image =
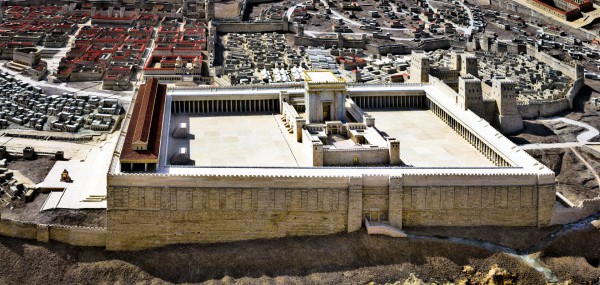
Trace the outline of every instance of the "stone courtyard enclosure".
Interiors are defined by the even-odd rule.
[[[181,123],[186,123],[189,127],[189,137],[181,139],[171,138],[169,142],[170,157],[183,147],[188,148],[190,158],[196,166],[298,166],[294,156],[286,140],[285,134],[280,129],[277,117],[270,113],[234,114],[218,113],[220,114],[174,114],[171,118],[172,131]]]
[[[426,110],[385,110],[367,109],[366,111],[376,119],[378,129],[399,140],[401,151],[401,158],[404,164],[419,167],[494,167],[493,163],[485,157],[464,139],[431,112]]]

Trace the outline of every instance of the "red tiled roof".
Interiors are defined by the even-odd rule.
[[[136,96],[124,144],[121,153],[121,162],[126,163],[157,163],[159,158],[160,144],[166,95],[166,85],[158,84],[158,79],[152,77],[141,87]],[[133,144],[137,142],[142,142],[147,143],[147,150],[133,150]]]

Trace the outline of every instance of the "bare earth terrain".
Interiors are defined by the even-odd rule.
[[[153,284],[185,283],[214,284],[365,284],[371,282],[382,284],[411,278],[411,274],[426,282],[458,282],[488,274],[492,268],[497,267],[507,271],[499,278],[519,284],[545,284],[544,275],[515,258],[502,253],[496,253],[473,246],[437,240],[397,239],[380,236],[369,236],[363,231],[355,233],[318,237],[287,238],[207,245],[180,245],[136,252],[109,252],[96,248],[81,248],[55,243],[44,244],[9,238],[0,237],[0,284],[84,284],[113,283],[130,284],[134,283]],[[560,281],[572,280],[577,284],[593,282],[599,275],[598,263],[600,249],[594,241],[600,241],[600,231],[590,226],[583,230],[569,233],[551,242],[542,249],[540,256],[542,263],[553,269]],[[508,230],[496,229],[503,238],[517,239],[522,233],[512,236]],[[528,241],[544,237],[543,233]]]

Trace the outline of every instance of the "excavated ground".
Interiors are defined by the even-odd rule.
[[[289,238],[207,245],[180,245],[136,252],[108,252],[101,249],[76,247],[55,243],[44,244],[0,237],[0,283],[21,284],[90,284],[119,282],[123,284],[142,283],[158,284],[169,283],[253,284],[258,283],[286,284],[363,284],[370,282],[383,283],[406,279],[412,273],[429,282],[456,281],[465,277],[462,268],[467,265],[486,272],[495,264],[515,274],[520,284],[539,284],[544,282],[544,276],[515,258],[466,245],[454,244],[450,242],[397,239],[380,236],[369,236],[363,231],[355,233],[318,237]]]
[[[501,277],[516,284],[546,284],[544,276],[515,257],[502,253],[496,253],[472,246],[443,241],[397,239],[381,236],[368,236],[364,230],[356,233],[316,237],[300,237],[206,245],[179,245],[135,252],[109,252],[99,248],[76,247],[53,242],[46,244],[23,240],[0,237],[0,284],[134,284],[168,284],[172,283],[233,284],[363,284],[371,282],[381,284],[414,278],[427,282],[459,282],[463,280],[480,280],[491,273],[491,268],[501,267]],[[569,281],[581,284],[596,282],[600,272],[598,261],[600,257],[600,231],[596,228],[589,226],[585,229],[566,234],[543,247],[540,254],[541,263],[552,270],[561,282]],[[530,242],[546,237],[546,232],[534,234]],[[505,238],[518,239],[507,231],[500,234]],[[487,284],[499,284],[499,279]],[[505,229],[495,229],[496,233]]]

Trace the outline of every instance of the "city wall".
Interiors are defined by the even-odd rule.
[[[146,175],[108,175],[108,231],[107,250],[133,250],[178,243],[204,243],[290,236],[323,235],[360,229],[364,218],[374,211],[393,226],[471,226],[476,225],[527,226],[546,226],[550,221],[554,199],[554,185],[537,186],[537,176],[520,174],[510,175],[458,175],[450,173],[444,174],[392,176],[378,175],[315,177],[263,177]]]
[[[305,179],[293,177],[198,177],[134,175],[109,176],[108,224],[110,239],[107,245],[107,249],[134,249],[160,246],[167,244],[197,242],[221,242],[262,238],[274,238],[286,236],[321,235],[345,231],[348,214],[348,201],[347,178],[337,177]]]
[[[313,46],[329,48],[336,46],[340,48],[360,48],[362,49],[366,47],[366,40],[360,39],[345,39],[342,35],[338,34],[336,38],[326,38],[312,37],[304,35],[296,35],[294,38],[294,44],[301,46]]]
[[[575,222],[597,213],[600,211],[600,198],[597,197],[593,199],[587,199],[583,200],[580,204],[574,207],[570,208],[557,209],[553,216],[551,220],[551,225],[562,224],[566,224]]]
[[[216,28],[217,33],[253,33],[276,32],[285,32],[289,31],[289,25],[287,21],[280,21],[258,22],[251,22],[229,21],[213,21],[212,25]]]
[[[91,246],[102,247],[106,246],[106,234],[107,232],[105,228],[81,227],[72,226],[39,224],[5,219],[0,219],[0,235],[16,238],[30,239],[43,242],[56,241],[72,245],[81,246]]]
[[[518,111],[522,118],[527,119],[532,119],[536,117],[547,117],[555,115],[561,112],[570,108],[570,104],[568,99],[565,98],[557,100],[545,100],[537,101],[531,100],[527,103],[519,104],[517,105]]]
[[[583,73],[579,74],[575,66],[566,64],[563,62],[557,59],[542,51],[538,51],[535,46],[527,45],[527,54],[548,65],[553,69],[561,71],[564,74],[568,76],[572,79],[575,80],[583,77]]]
[[[452,45],[452,41],[445,39],[435,39],[433,40],[428,40],[422,43],[416,48],[409,47],[405,45],[401,44],[381,45],[371,44],[367,44],[366,47],[369,52],[382,55],[393,54],[409,54],[413,50],[419,50],[430,51],[440,49],[449,49]]]

